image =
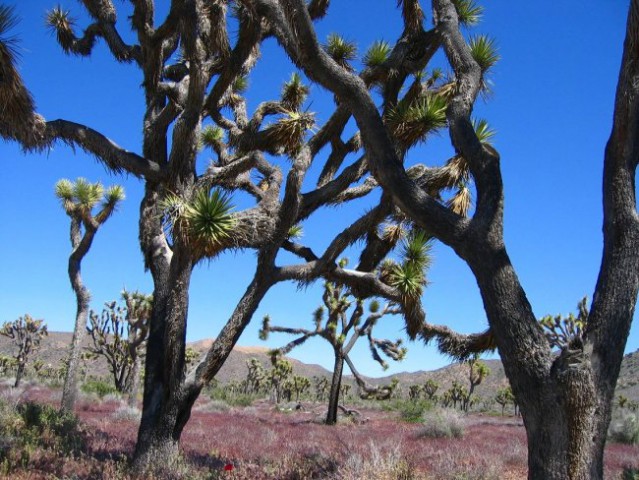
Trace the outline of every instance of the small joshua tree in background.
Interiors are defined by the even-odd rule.
[[[116,301],[108,302],[100,315],[92,311],[89,320],[89,324],[86,328],[92,339],[92,345],[87,348],[92,356],[101,355],[106,359],[113,377],[115,386],[118,391],[129,395],[129,403],[133,405],[136,400],[143,353],[146,339],[148,335],[148,321],[151,313],[152,303],[152,296],[143,294],[139,292],[129,292],[125,290],[121,293],[124,306],[118,305]]]
[[[481,384],[484,379],[490,374],[490,370],[485,363],[481,362],[478,354],[474,354],[465,362],[469,368],[469,388],[465,393],[465,395],[462,399],[462,409],[467,412],[472,402],[472,396],[476,387]]]
[[[272,398],[276,403],[280,403],[285,396],[290,401],[290,384],[292,377],[293,366],[290,361],[282,357],[278,351],[273,351],[272,353],[271,360],[273,365],[271,369],[269,370],[268,375],[270,381]]]
[[[0,334],[13,340],[13,343],[19,348],[15,357],[17,367],[16,376],[14,387],[18,387],[24,373],[30,354],[39,348],[42,337],[49,335],[43,319],[37,320],[33,319],[30,315],[26,314],[12,322],[6,322],[0,330]]]
[[[262,363],[256,358],[251,358],[246,362],[247,366],[247,376],[244,383],[244,394],[256,394],[264,390],[268,383],[268,379],[267,372]]]
[[[439,385],[435,380],[431,379],[429,379],[423,384],[422,388],[428,400],[433,400],[434,397],[439,387]]]
[[[76,296],[77,307],[75,324],[72,342],[69,350],[67,375],[65,379],[61,404],[61,409],[68,411],[73,410],[77,394],[78,369],[81,355],[81,344],[84,337],[89,311],[90,294],[83,282],[81,276],[81,262],[88,252],[99,228],[114,212],[118,203],[125,198],[123,187],[115,185],[105,190],[101,183],[91,183],[82,178],[78,178],[75,182],[65,179],[58,181],[55,186],[55,194],[60,200],[64,211],[71,218],[70,231],[70,238],[72,250],[68,263],[68,274],[71,284]],[[94,215],[92,211],[101,202],[101,207],[98,213]]]
[[[571,313],[566,317],[559,315],[554,316],[548,315],[539,320],[544,329],[546,337],[553,348],[563,349],[565,347],[570,349],[573,344],[582,344],[582,335],[587,323],[589,312],[587,305],[587,297],[583,297],[577,306],[578,313],[576,317]]]
[[[498,389],[494,399],[501,407],[501,411],[502,417],[504,414],[504,410],[507,405],[514,402],[514,397],[510,386]]]

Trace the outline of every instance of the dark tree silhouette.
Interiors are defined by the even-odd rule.
[[[15,356],[16,372],[16,376],[14,388],[19,386],[29,359],[30,354],[39,348],[42,337],[47,336],[48,332],[43,320],[36,320],[26,313],[25,315],[12,322],[5,322],[0,330],[0,334],[11,339],[18,349]]]

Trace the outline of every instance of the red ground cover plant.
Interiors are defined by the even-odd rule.
[[[227,408],[209,403],[204,397],[198,403],[183,436],[184,463],[170,478],[211,479],[270,479],[284,480],[320,478],[325,479],[424,479],[451,480],[459,478],[481,480],[510,480],[526,478],[526,439],[520,418],[473,415],[466,418],[464,438],[426,438],[420,434],[421,424],[401,422],[395,413],[378,410],[363,410],[361,421],[344,421],[331,428],[321,424],[326,407],[308,403],[305,410],[281,412],[265,401],[246,408]],[[27,463],[8,472],[12,480],[64,478],[128,480],[127,463],[133,451],[137,428],[136,416],[120,414],[125,402],[115,398],[82,397],[76,410],[85,444],[80,453],[67,457],[57,455],[53,451],[35,450]],[[639,468],[639,446],[609,444],[606,453],[606,478],[621,479],[624,467]],[[29,385],[18,391],[0,386],[0,397],[14,403],[34,401],[57,405],[60,392],[35,385]]]

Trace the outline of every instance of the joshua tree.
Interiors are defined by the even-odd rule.
[[[417,400],[419,399],[421,395],[422,389],[420,385],[410,385],[409,388],[409,399],[413,400]]]
[[[435,381],[431,379],[430,379],[425,382],[425,383],[422,388],[426,396],[429,400],[432,400],[436,393],[439,387],[439,384]]]
[[[468,396],[468,392],[466,388],[462,385],[458,381],[454,380],[451,386],[445,393],[445,398],[453,403],[453,408],[457,408],[457,403],[459,403],[461,408],[463,406],[462,401]]]
[[[105,303],[105,307],[100,315],[91,311],[89,324],[86,328],[91,337],[92,345],[87,349],[94,355],[101,355],[106,359],[113,376],[115,386],[118,391],[128,394],[130,404],[135,404],[138,388],[141,365],[145,344],[148,334],[148,323],[152,306],[152,297],[138,292],[129,292],[125,290],[122,294],[123,306],[114,301]]]
[[[295,395],[295,401],[299,402],[302,395],[309,390],[311,384],[310,380],[306,377],[298,375],[293,375],[293,378],[291,380],[291,387]]]
[[[396,360],[401,360],[405,354],[405,349],[401,347],[401,341],[378,340],[371,335],[376,322],[386,314],[396,314],[401,312],[390,305],[380,309],[378,302],[374,301],[369,305],[370,314],[360,326],[364,312],[364,302],[360,299],[355,299],[355,308],[351,310],[353,298],[343,285],[338,285],[327,281],[324,288],[323,301],[324,305],[316,310],[313,315],[315,330],[284,327],[271,325],[269,315],[264,317],[260,337],[265,341],[271,332],[285,333],[299,336],[294,340],[277,350],[280,354],[285,355],[294,348],[306,342],[309,338],[320,337],[329,342],[333,348],[335,358],[332,381],[329,393],[329,405],[326,424],[336,424],[342,375],[344,363],[357,340],[363,336],[367,336],[373,357],[385,367],[386,363],[379,354],[378,348],[388,356]],[[328,314],[324,319],[325,308]]]
[[[512,402],[513,400],[512,390],[509,387],[499,388],[495,396],[495,400],[501,407],[501,413],[503,417],[505,406]]]
[[[386,369],[388,365],[379,352],[396,361],[402,360],[406,353],[401,340],[381,340],[373,337],[373,331],[379,320],[386,315],[394,315],[403,314],[409,318],[412,310],[417,310],[423,288],[426,283],[425,271],[430,263],[428,238],[422,231],[412,231],[402,246],[402,262],[398,263],[389,259],[382,263],[379,273],[379,279],[383,282],[396,287],[402,294],[401,303],[388,303],[382,307],[376,299],[368,303],[369,314],[364,321],[365,303],[363,298],[358,298],[343,284],[328,281],[324,284],[323,303],[313,314],[314,330],[291,328],[271,325],[269,316],[264,317],[260,336],[264,341],[272,331],[299,336],[277,351],[285,355],[311,338],[319,337],[329,342],[334,351],[334,364],[326,423],[330,425],[336,423],[343,369],[345,361],[354,375],[359,386],[368,395],[374,394],[376,388],[368,385],[353,365],[348,355],[360,337],[367,336],[373,359]],[[392,225],[387,228],[385,235],[400,240],[402,232],[400,225]],[[347,264],[347,259],[341,259],[339,267],[344,268]],[[324,311],[328,313],[324,320]]]
[[[271,358],[273,366],[268,372],[268,377],[270,381],[272,400],[276,403],[280,403],[285,396],[286,392],[290,387],[289,383],[291,382],[293,368],[291,362],[280,355],[279,352],[274,352]]]
[[[245,382],[245,389],[244,393],[249,394],[256,394],[265,389],[268,379],[266,370],[260,361],[256,358],[252,358],[247,361],[247,368],[248,370]]]
[[[566,317],[559,315],[554,316],[548,315],[541,319],[540,323],[545,330],[546,337],[553,348],[561,349],[566,348],[572,344],[583,343],[583,333],[587,325],[589,313],[587,305],[587,297],[584,297],[577,305],[578,314],[576,317],[571,313]]]
[[[81,353],[81,346],[85,333],[89,311],[90,294],[81,277],[81,263],[91,247],[95,236],[101,225],[111,216],[119,202],[124,199],[124,191],[121,186],[113,186],[105,190],[100,183],[91,183],[82,178],[78,178],[75,182],[65,179],[58,181],[55,186],[55,193],[61,202],[64,210],[71,220],[70,235],[72,250],[68,263],[68,275],[74,292],[76,296],[76,316],[73,336],[68,355],[68,367],[63,389],[61,408],[72,412],[77,394],[78,370]],[[94,215],[93,210],[97,204],[101,204],[100,210]]]
[[[10,369],[14,368],[16,366],[16,362],[15,358],[9,357],[2,355],[0,355],[0,375],[6,375]]]
[[[426,14],[418,0],[400,1],[404,29],[395,43],[376,42],[364,56],[361,72],[350,61],[356,53],[353,45],[334,35],[322,46],[313,26],[329,10],[328,0],[250,0],[234,2],[233,45],[228,34],[227,2],[171,1],[166,18],[157,20],[153,0],[131,2],[129,10],[135,45],[128,45],[120,34],[115,3],[110,0],[85,0],[92,23],[79,38],[69,13],[57,8],[48,16],[63,50],[73,55],[90,55],[101,37],[118,62],[127,62],[140,69],[146,109],[143,121],[143,143],[138,154],[123,149],[91,128],[65,120],[48,121],[34,111],[34,102],[20,78],[7,34],[12,12],[4,8],[0,25],[0,135],[29,149],[44,149],[59,140],[87,149],[114,172],[126,171],[144,179],[146,192],[141,207],[140,240],[146,263],[154,279],[154,304],[146,369],[145,400],[136,453],[136,465],[142,467],[157,455],[170,460],[177,454],[179,437],[201,388],[214,377],[271,285],[287,280],[307,282],[319,276],[347,284],[371,296],[398,298],[397,290],[378,284],[371,273],[385,246],[376,226],[389,215],[403,215],[449,246],[470,266],[479,286],[491,330],[485,334],[459,336],[447,328],[425,323],[418,308],[407,320],[408,333],[428,341],[436,339],[442,349],[459,357],[497,346],[527,422],[530,478],[602,478],[603,452],[615,384],[634,310],[639,282],[639,258],[634,254],[639,236],[634,190],[637,88],[639,0],[631,1],[611,137],[604,162],[604,254],[583,344],[557,357],[550,347],[513,269],[503,238],[503,188],[497,151],[486,142],[486,126],[471,120],[474,101],[487,86],[490,69],[498,59],[492,40],[482,35],[466,41],[459,28],[477,24],[482,10],[469,0],[432,0],[433,29],[424,30]],[[184,367],[184,341],[190,272],[203,255],[236,247],[254,248],[259,252],[255,276],[204,361],[188,373]],[[300,72],[335,96],[336,109],[310,136],[305,135],[313,120],[302,106],[309,89],[295,76],[277,100],[261,103],[250,116],[242,94],[265,39],[275,37]],[[380,186],[385,192],[371,210],[335,236],[328,249],[319,253],[289,238],[289,232],[319,208],[365,195]],[[246,191],[256,199],[256,207],[233,214],[235,235],[203,240],[193,219],[196,206],[202,187],[209,197],[213,186]],[[455,155],[437,169],[405,162],[413,145],[448,127]],[[356,272],[338,268],[336,260],[355,239],[365,239],[367,255]],[[202,130],[216,157],[208,170],[197,171],[196,160]],[[448,75],[425,69],[438,50],[443,50],[452,70]],[[321,171],[314,190],[302,193],[301,188],[311,162]],[[275,260],[281,247],[303,259],[300,265],[276,266]],[[179,213],[170,232],[162,230],[161,213],[171,206]],[[470,206],[470,191],[464,182],[475,183],[476,199],[471,219],[458,214]],[[342,136],[352,115],[360,131],[343,140]],[[290,163],[273,164],[265,153],[288,157]]]
[[[469,382],[469,387],[465,394],[464,398],[462,398],[462,410],[468,411],[471,401],[472,396],[476,387],[481,384],[484,379],[490,374],[490,370],[487,365],[479,360],[479,354],[475,353],[465,362],[469,368],[469,374],[468,378]]]
[[[14,387],[18,387],[23,376],[30,354],[39,348],[42,337],[47,336],[48,332],[43,320],[36,320],[26,313],[25,315],[12,322],[5,322],[0,330],[0,334],[12,339],[17,348],[15,359],[17,369]]]
[[[325,377],[317,377],[313,377],[313,381],[315,392],[315,400],[321,402],[325,401],[328,390],[329,385],[328,384],[328,379]]]

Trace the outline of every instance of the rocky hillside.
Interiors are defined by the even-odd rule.
[[[455,379],[465,385],[468,381],[468,366],[458,364],[452,364],[437,370],[395,374],[385,377],[367,379],[373,384],[389,384],[393,378],[398,378],[402,385],[422,384],[431,378],[440,385],[440,392],[447,390]],[[247,373],[246,363],[251,358],[256,358],[262,362],[265,367],[270,367],[270,358],[266,347],[241,347],[237,346],[232,352],[216,378],[223,383],[235,380],[239,381],[245,378]],[[623,395],[633,401],[639,401],[639,350],[624,356],[618,383],[617,394]],[[66,352],[71,340],[71,333],[61,332],[52,332],[44,339],[40,350],[35,354],[34,359],[40,359],[46,364],[59,365]],[[497,360],[484,360],[491,372],[482,384],[477,387],[477,394],[484,397],[492,397],[499,388],[508,385],[501,362]],[[316,364],[306,364],[294,359],[288,359],[292,362],[295,374],[308,377],[319,376],[330,376],[331,372]],[[108,375],[106,362],[94,359],[86,364],[87,371],[97,376]],[[0,336],[0,355],[13,356],[13,347],[7,338]],[[210,346],[212,339],[189,343],[188,346],[203,354]],[[344,380],[352,384],[352,378],[346,376]],[[87,345],[90,339],[86,339]]]

